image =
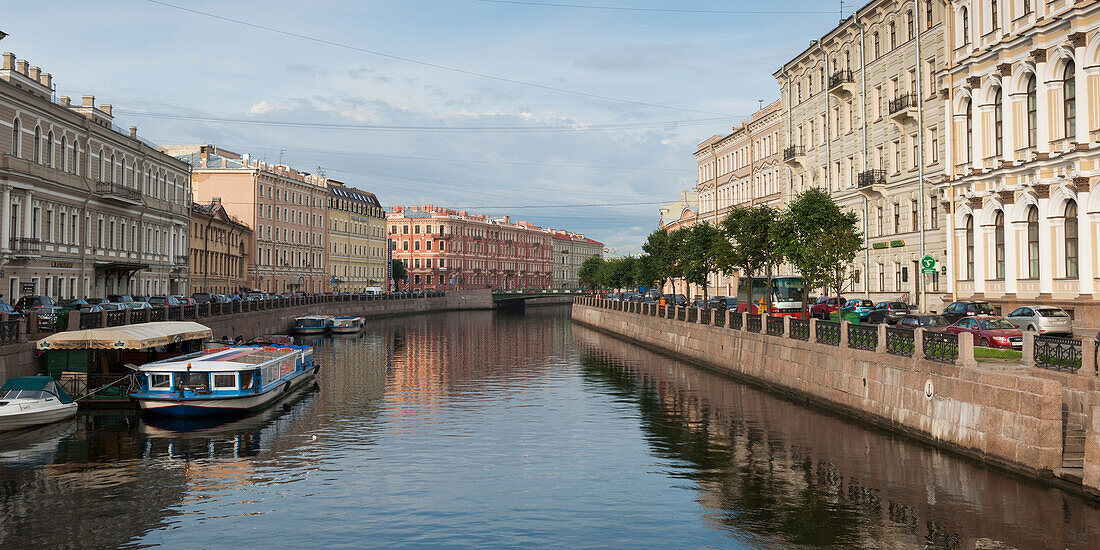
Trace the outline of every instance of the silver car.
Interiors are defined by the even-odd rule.
[[[1036,331],[1041,334],[1060,335],[1073,335],[1072,321],[1068,313],[1056,306],[1021,306],[1007,315],[1006,319],[1022,331]]]

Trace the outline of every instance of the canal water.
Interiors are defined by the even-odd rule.
[[[473,547],[644,548],[1100,548],[1100,509],[1076,496],[802,405],[570,323],[568,308],[544,307],[521,313],[463,312],[374,320],[362,336],[317,341],[317,355],[323,366],[318,384],[257,416],[223,425],[181,425],[143,420],[131,412],[97,413],[29,433],[0,436],[0,548],[253,548]]]

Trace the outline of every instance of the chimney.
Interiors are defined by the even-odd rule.
[[[61,106],[65,107],[67,108],[71,106],[71,98],[67,96],[61,96],[60,99]]]
[[[33,80],[38,82],[41,72],[40,68],[36,66],[30,66],[27,70],[27,76]]]
[[[26,75],[28,68],[28,62],[25,60],[17,60],[15,66],[16,72]]]
[[[100,104],[102,105],[98,109],[103,112],[108,116],[112,116],[112,105],[108,104]]]
[[[91,95],[83,95],[82,98],[82,107],[95,107],[95,97]]]
[[[2,67],[3,70],[13,70],[15,67],[15,62],[16,58],[14,54],[10,52],[5,52],[2,57],[3,58]]]
[[[42,73],[42,74],[39,80],[40,83],[47,88],[52,89],[52,75],[49,73]]]
[[[129,129],[129,134],[132,139],[137,139],[137,127],[135,126],[130,126]]]

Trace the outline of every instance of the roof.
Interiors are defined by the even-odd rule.
[[[18,377],[7,380],[0,389],[0,391],[15,390],[46,391],[58,396],[60,403],[71,403],[73,400],[55,381],[51,376],[26,376],[24,377]]]
[[[329,185],[328,188],[331,196],[362,203],[377,207],[381,207],[380,203],[375,195],[372,193],[340,185]]]
[[[61,332],[38,341],[36,349],[45,350],[100,349],[145,349],[190,340],[210,338],[212,334],[211,329],[201,324],[189,321],[171,321],[146,323],[117,327]]]

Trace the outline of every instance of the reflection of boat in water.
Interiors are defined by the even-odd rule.
[[[25,376],[8,379],[0,389],[0,431],[15,430],[57,422],[75,416],[78,406],[70,396],[50,376]]]
[[[63,440],[73,435],[77,428],[77,421],[69,420],[5,435],[0,440],[0,464],[7,466],[36,467],[53,462],[59,446]]]
[[[174,417],[157,415],[142,417],[139,429],[142,433],[150,437],[200,437],[227,433],[259,427],[284,413],[286,409],[293,407],[304,400],[317,389],[316,384],[303,384],[291,392],[280,405],[270,407],[251,415],[229,418],[217,416],[189,417]]]

